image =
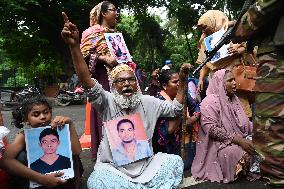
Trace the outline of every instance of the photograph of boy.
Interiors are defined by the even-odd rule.
[[[133,122],[131,120],[127,119],[122,119],[117,123],[116,127],[118,134],[118,135],[121,140],[121,141],[117,146],[116,148],[112,150],[113,159],[115,162],[117,166],[125,165],[138,160],[151,156],[152,154],[149,144],[147,140],[137,140],[135,134],[135,126]]]
[[[44,128],[46,129],[42,130],[39,136],[39,145],[41,148],[44,154],[30,165],[30,168],[34,170],[43,174],[52,172],[65,169],[71,168],[71,163],[70,158],[64,156],[56,153],[60,143],[59,135],[56,129],[48,128]]]

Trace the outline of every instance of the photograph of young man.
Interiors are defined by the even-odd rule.
[[[113,151],[112,153],[114,161],[118,167],[119,166],[124,165],[150,156],[153,155],[147,140],[137,140],[135,136],[135,128],[134,124],[131,120],[127,119],[121,119],[117,124],[117,130],[120,140],[121,138],[121,143],[117,145],[117,146]]]
[[[44,153],[44,155],[32,163],[31,162],[30,168],[34,170],[43,174],[52,172],[65,169],[71,168],[71,162],[69,158],[59,154],[57,154],[57,150],[60,144],[59,135],[56,129],[48,128],[47,128],[42,131],[41,132],[39,138],[39,145],[42,149]]]

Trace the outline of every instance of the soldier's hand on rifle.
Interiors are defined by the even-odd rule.
[[[61,33],[62,38],[66,44],[70,45],[68,46],[73,46],[78,45],[80,44],[79,39],[79,32],[76,25],[70,22],[67,16],[63,11],[62,14],[64,21],[64,26]]]
[[[244,47],[240,44],[232,44],[232,42],[228,48],[228,53],[231,55],[236,55],[244,53],[245,49],[245,47]]]

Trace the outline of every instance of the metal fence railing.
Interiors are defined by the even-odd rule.
[[[24,87],[26,85],[34,85],[42,89],[46,87],[47,86],[51,86],[57,83],[58,83],[57,73],[52,71],[51,71],[43,76],[35,76],[37,77],[27,75],[26,73],[22,72],[16,68],[8,70],[0,70],[0,88],[11,89],[15,89]]]

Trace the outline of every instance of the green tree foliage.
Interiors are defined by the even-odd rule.
[[[42,60],[45,59],[45,63],[59,63],[56,61],[46,61],[49,60],[63,60],[60,62],[67,62],[69,56],[66,45],[63,44],[60,35],[63,23],[61,12],[65,10],[78,26],[80,28],[86,28],[88,21],[89,13],[88,15],[89,9],[95,2],[89,3],[86,1],[73,1],[71,0],[61,1],[21,0],[2,0],[0,4],[1,15],[0,16],[0,35],[3,39],[3,48],[12,61],[19,66],[25,67],[27,65],[38,65],[42,64]],[[85,17],[87,19],[81,19]]]
[[[48,1],[36,0],[2,0],[0,3],[0,8],[1,12],[0,17],[0,37],[3,38],[3,45],[2,47],[13,63],[19,67],[25,67],[29,65],[37,66],[44,62],[50,64],[51,67],[56,67],[59,60],[60,67],[64,69],[71,65],[70,62],[71,58],[67,46],[62,42],[60,34],[63,23],[61,12],[64,11],[68,14],[70,20],[76,24],[81,32],[89,26],[89,11],[100,1],[88,0],[52,0]],[[128,8],[134,10],[137,12],[144,12],[148,5],[157,6],[160,4],[155,1],[150,0],[144,1],[132,1],[127,0],[123,1],[112,1],[121,8],[130,7]],[[46,66],[47,69],[50,66]]]
[[[192,61],[188,44],[184,35],[176,35],[166,39],[164,45],[167,50],[167,57],[173,61],[174,65],[174,66],[177,70],[181,64],[185,63],[189,63],[194,64]],[[195,42],[193,39],[189,39],[189,43],[190,47],[193,52],[193,55],[194,61],[197,54],[197,49],[195,48],[193,49],[192,47],[196,46]]]
[[[166,26],[168,30],[175,34],[176,38],[180,40],[185,40],[185,36],[192,33],[192,38],[186,43],[179,42],[182,47],[187,50],[187,53],[179,51],[182,54],[175,55],[173,53],[174,57],[180,61],[184,61],[188,60],[193,64],[197,57],[197,46],[201,32],[196,29],[196,25],[200,16],[208,10],[214,9],[222,11],[226,13],[230,20],[236,18],[237,18],[239,12],[245,0],[236,1],[230,0],[201,0],[203,1],[197,0],[171,0],[166,5],[168,12],[169,21],[167,22]],[[172,52],[177,52],[178,47],[173,49],[170,48]],[[190,56],[187,60],[185,54],[190,54],[191,58]],[[173,45],[168,46],[173,48]]]
[[[30,82],[28,80],[24,75],[21,75],[17,74],[16,77],[12,77],[8,78],[6,84],[5,82],[4,87],[15,87],[15,86],[19,87],[23,87]]]
[[[179,29],[184,30],[190,31],[192,27],[196,25],[198,20],[200,16],[208,10],[214,9],[219,10],[225,12],[230,19],[236,18],[239,12],[240,11],[245,0],[233,1],[235,0],[180,0],[172,0],[165,6],[168,8],[169,12],[169,18],[176,18],[178,22],[177,24]]]
[[[96,0],[9,0],[0,0],[0,38],[2,39],[0,49],[3,49],[5,53],[0,53],[0,58],[1,64],[8,60],[13,65],[23,68],[24,71],[31,76],[38,74],[45,76],[45,73],[52,68],[57,74],[71,66],[71,59],[68,48],[63,42],[60,35],[63,23],[61,12],[65,11],[81,32],[89,26],[89,12],[100,1]],[[177,62],[190,61],[189,50],[189,44],[193,51],[194,59],[196,54],[195,49],[198,36],[198,32],[193,29],[200,15],[210,9],[217,9],[225,11],[231,18],[235,18],[242,5],[244,0],[237,1],[229,0],[159,0],[114,0],[113,3],[120,8],[125,8],[132,12],[133,16],[126,17],[121,15],[121,24],[117,27],[124,35],[128,47],[137,63],[148,70],[161,65],[164,60],[169,58],[173,59]],[[158,7],[165,6],[168,10],[169,15],[168,26],[164,27],[160,26],[160,18],[148,14],[146,10],[149,7]],[[187,44],[185,36],[192,32],[193,36]],[[196,10],[194,4],[200,4]]]
[[[122,15],[120,24],[118,24],[118,31],[122,32],[124,36],[127,45],[129,49],[134,61],[141,67],[145,68],[149,71],[158,66],[161,65],[160,63],[164,57],[163,56],[165,50],[163,44],[165,39],[168,34],[167,30],[162,29],[159,23],[159,17],[152,16],[145,14],[139,14],[134,16],[128,16]]]

